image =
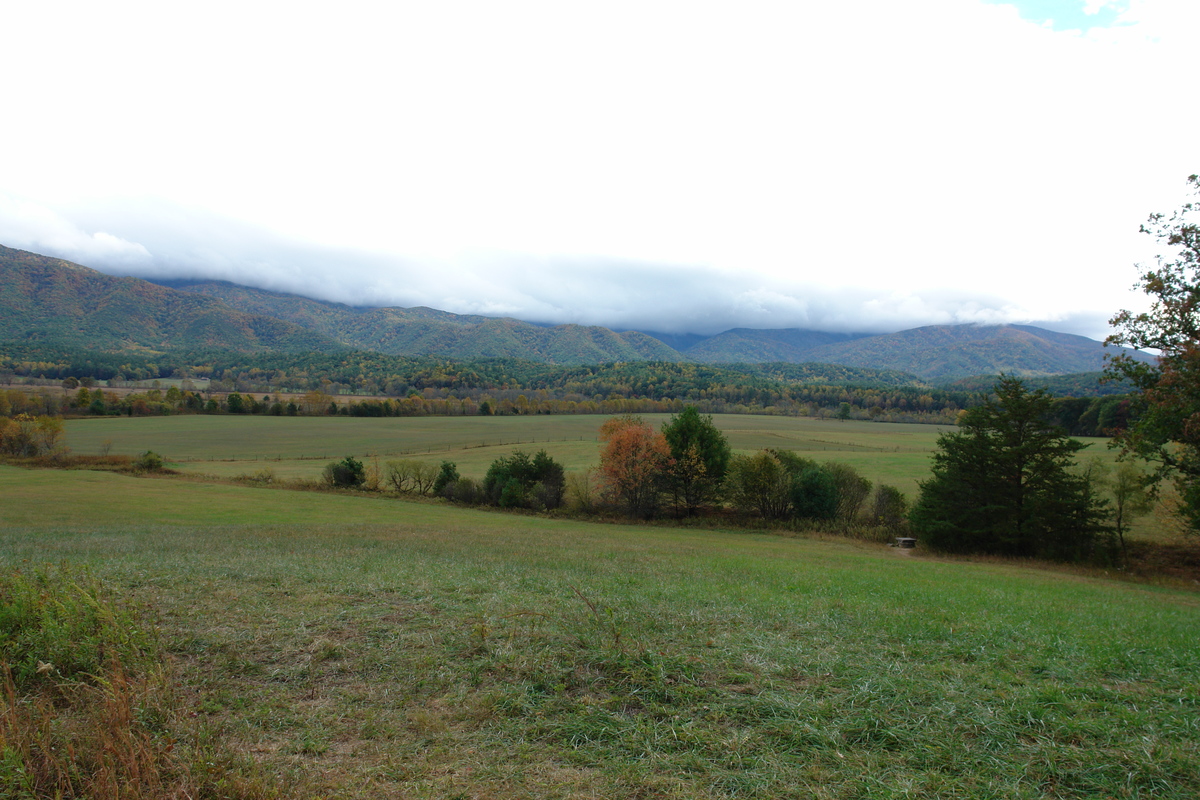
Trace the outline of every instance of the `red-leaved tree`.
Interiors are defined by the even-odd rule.
[[[657,509],[664,473],[672,463],[670,449],[665,436],[637,416],[626,415],[609,419],[600,428],[600,438],[604,445],[601,453],[600,466],[602,488],[607,498],[633,516],[650,516]]]

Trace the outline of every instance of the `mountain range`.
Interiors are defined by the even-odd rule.
[[[626,361],[690,361],[712,363],[821,363],[906,372],[928,381],[947,381],[968,376],[1008,373],[1026,377],[1099,371],[1109,350],[1095,340],[1031,326],[931,326],[880,335],[834,333],[797,329],[768,330],[732,329],[710,337],[613,330],[599,326],[539,325],[514,319],[455,314],[428,308],[361,308],[224,282],[179,280],[157,283],[126,277],[115,277],[71,262],[0,246],[0,339],[67,344],[99,350],[149,352],[202,347],[242,351],[327,352],[356,348],[394,355],[424,355],[451,359],[510,358],[556,364],[592,364]]]

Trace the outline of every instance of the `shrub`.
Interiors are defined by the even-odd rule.
[[[159,454],[153,451],[147,450],[135,459],[133,463],[133,467],[136,471],[143,472],[157,472],[163,470],[163,457]]]
[[[579,472],[572,472],[565,476],[565,502],[571,510],[589,513],[595,511],[597,494],[594,478],[594,469],[589,468]]]
[[[440,495],[454,502],[473,505],[485,503],[487,496],[479,482],[469,478],[460,478],[444,486]]]
[[[795,516],[803,519],[822,520],[832,519],[837,515],[838,505],[838,488],[834,476],[828,471],[815,464],[804,469],[793,482],[792,495],[793,509]]]
[[[821,467],[831,476],[837,490],[837,504],[836,517],[845,522],[851,522],[856,518],[871,489],[871,481],[862,476],[852,467],[844,463],[828,462]]]
[[[743,513],[757,513],[768,519],[786,518],[790,509],[791,477],[779,457],[771,451],[762,450],[751,456],[737,454],[732,458],[727,476],[727,490],[734,507]]]
[[[460,477],[454,462],[446,461],[442,461],[440,467],[439,472],[434,482],[432,489],[433,493],[440,496],[445,496],[445,491],[447,487],[459,481]]]
[[[233,479],[240,482],[268,485],[277,482],[277,477],[273,468],[266,467],[253,473],[242,473]]]
[[[879,484],[874,495],[871,514],[872,522],[885,530],[889,536],[899,536],[906,532],[907,524],[908,505],[905,496],[897,488],[883,484]]]
[[[491,465],[483,482],[483,488],[487,501],[506,508],[514,507],[555,509],[561,506],[565,481],[563,467],[542,450],[531,458],[522,451],[515,451],[510,457],[497,459]]]
[[[60,441],[64,431],[62,418],[43,415],[35,417],[22,412],[11,419],[0,417],[0,453],[21,457],[36,457],[42,455],[62,455],[65,451]]]
[[[362,486],[366,479],[363,463],[352,456],[347,456],[342,461],[329,463],[323,471],[323,479],[327,486],[338,488],[357,487]]]

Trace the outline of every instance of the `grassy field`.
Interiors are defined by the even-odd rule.
[[[207,416],[188,415],[171,417],[79,419],[67,422],[67,443],[74,453],[97,454],[107,445],[113,453],[136,455],[148,449],[163,454],[177,470],[192,474],[232,478],[270,468],[278,479],[318,478],[327,462],[352,454],[369,464],[404,458],[455,462],[463,476],[481,479],[493,461],[519,448],[531,453],[543,448],[570,472],[598,465],[600,446],[595,436],[605,417],[588,415],[388,418]],[[949,427],[748,415],[714,415],[715,424],[725,433],[735,452],[750,453],[768,447],[792,450],[819,461],[837,461],[849,464],[870,480],[895,486],[912,499],[918,494],[918,482],[926,478],[938,435]],[[1091,445],[1085,453],[1112,462],[1116,456],[1104,439],[1083,439]],[[1160,524],[1149,516],[1135,522],[1135,536],[1158,538]],[[645,419],[657,427],[670,420],[670,415],[647,415]]]
[[[46,562],[85,565],[135,603],[160,630],[201,736],[218,737],[251,756],[279,780],[283,795],[299,797],[440,797],[1193,798],[1200,795],[1200,596],[1191,592],[1021,565],[940,561],[884,547],[749,533],[592,524],[367,497],[261,489],[176,479],[0,467],[0,565],[24,568]],[[742,443],[789,435],[784,426],[733,429]],[[212,455],[202,437],[198,433],[190,452]],[[72,447],[86,431],[90,423],[72,424]],[[348,427],[367,439],[386,428]]]
[[[494,458],[510,454],[516,447],[532,452],[543,448],[569,470],[585,469],[598,463],[597,430],[605,418],[596,416],[367,418],[194,416],[81,419],[67,424],[67,443],[76,453],[95,454],[108,442],[113,453],[136,454],[148,449],[160,452],[184,471],[231,477],[269,464],[281,478],[317,477],[327,461],[349,455],[384,460],[403,457],[456,461],[463,476],[481,478]],[[820,461],[833,460],[850,463],[871,479],[895,485],[906,493],[915,494],[917,481],[928,473],[928,457],[942,426],[827,421],[804,418],[715,414],[714,419],[736,452],[751,453],[767,446],[794,450]],[[667,421],[670,415],[649,415],[645,418],[656,427]]]

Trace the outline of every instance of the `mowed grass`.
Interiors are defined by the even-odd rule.
[[[1200,795],[1200,598],[1195,593],[1004,564],[944,563],[883,547],[747,533],[591,524],[401,501],[94,473],[0,469],[0,563],[9,568],[49,562],[83,564],[132,598],[159,627],[202,731],[232,743],[278,775],[286,797],[747,797],[886,798],[1194,797]]]

